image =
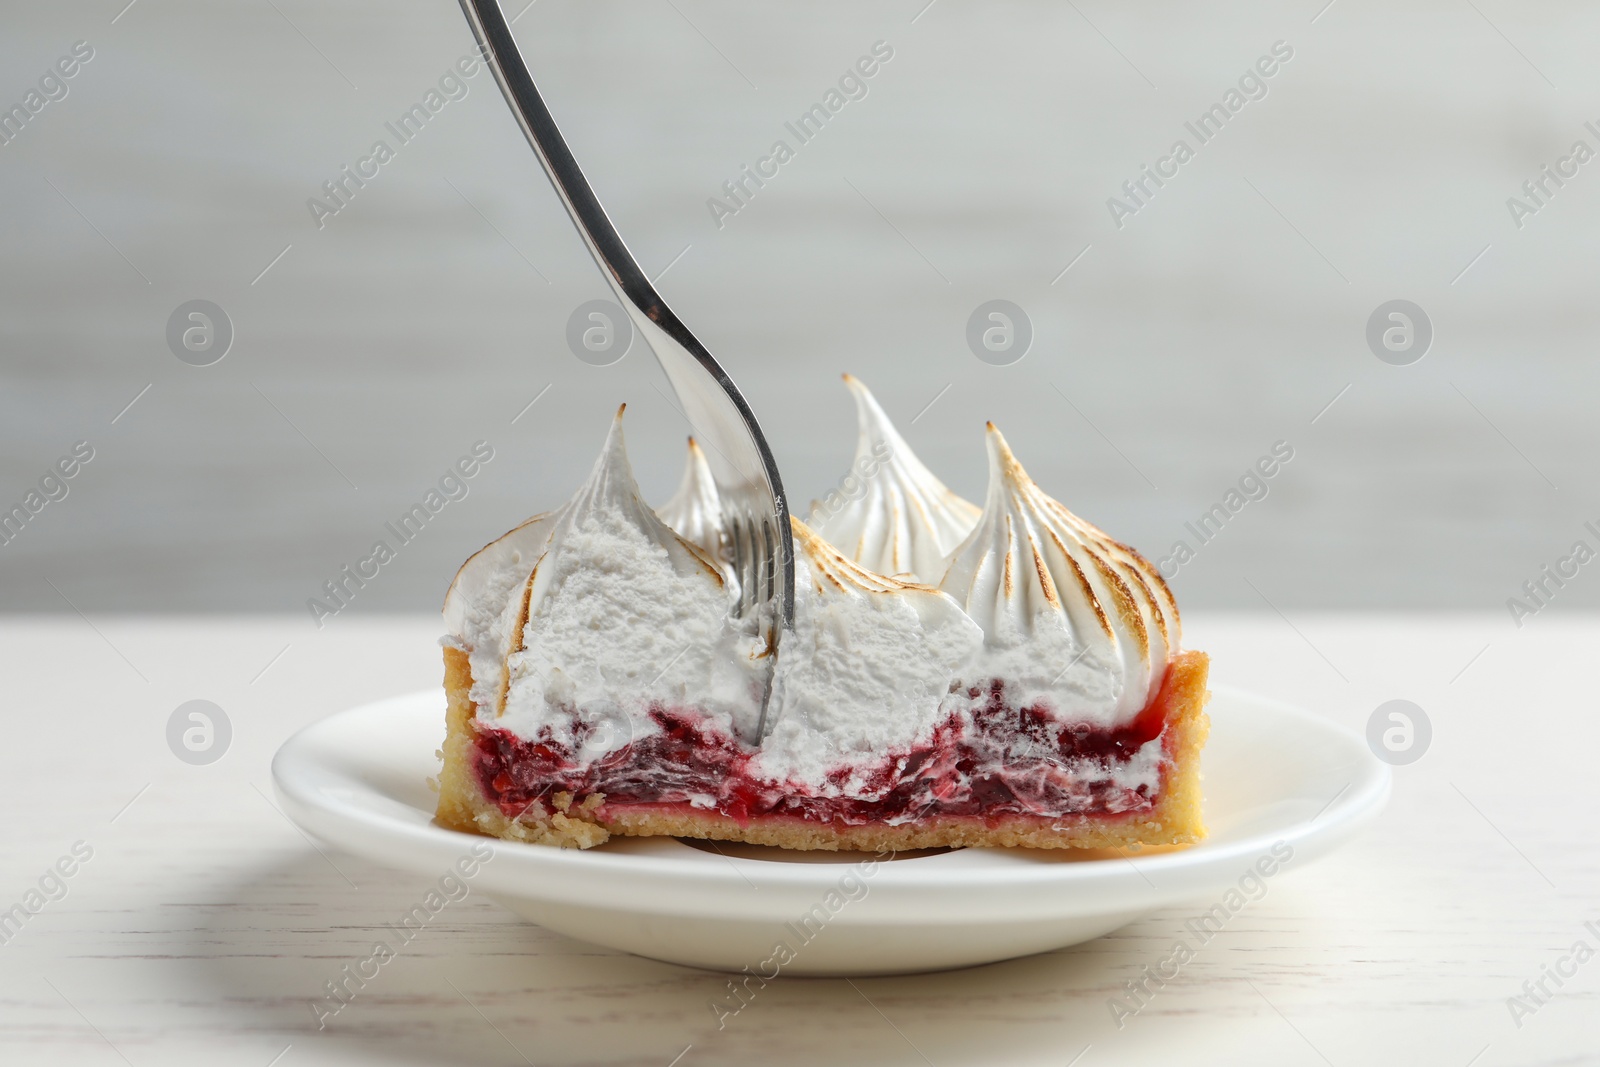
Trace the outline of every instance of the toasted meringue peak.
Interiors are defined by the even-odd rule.
[[[907,574],[923,582],[937,582],[944,571],[947,555],[977,523],[981,509],[952,492],[920,462],[864,384],[847,373],[843,379],[857,402],[858,438],[854,459],[839,488],[813,504],[811,522],[818,533],[841,548],[845,555],[868,570],[887,575]]]
[[[803,555],[810,566],[815,593],[824,594],[833,591],[844,593],[890,593],[905,590],[931,590],[931,587],[896,577],[875,573],[855,563],[799,519],[791,518],[794,541],[798,554]]]
[[[584,486],[554,516],[546,555],[565,541],[581,537],[586,527],[594,525],[597,519],[614,516],[642,534],[646,540],[665,552],[676,571],[692,573],[701,569],[722,585],[722,575],[703,550],[672,530],[642,499],[628,459],[622,427],[625,405],[619,408],[601,452]],[[530,614],[537,611],[545,596],[558,581],[560,568],[551,568],[539,575],[537,567],[531,581],[528,597]]]
[[[985,631],[985,648],[966,683],[979,686],[988,678],[1000,678],[1019,688],[1022,702],[1047,701],[1063,714],[1093,722],[1117,721],[1137,713],[1158,693],[1169,658],[1179,647],[1179,618],[1174,600],[1156,570],[1138,554],[1077,517],[1038,488],[1019,463],[994,424],[988,424],[989,486],[981,520],[954,553],[941,585]]]
[[[759,714],[763,672],[756,662],[755,638],[731,619],[732,596],[721,572],[704,551],[669,528],[642,499],[628,462],[619,412],[588,480],[569,502],[551,517],[543,553],[521,590],[513,590],[507,610],[514,614],[506,660],[506,691],[496,707],[522,736],[533,736],[542,726],[564,732],[588,717],[627,716],[629,736],[637,738],[654,729],[648,710],[654,706],[692,705],[718,717],[735,737],[749,732]]]
[[[687,442],[687,459],[682,479],[674,495],[657,510],[658,517],[681,536],[701,548],[714,560],[721,558],[723,540],[720,497],[704,453],[692,435]]]

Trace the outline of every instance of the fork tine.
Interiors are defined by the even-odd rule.
[[[734,570],[740,584],[738,606],[739,616],[746,616],[758,602],[758,596],[752,563],[754,552],[749,524],[745,515],[741,514],[733,519],[733,540],[735,553]]]
[[[748,566],[752,577],[752,610],[759,611],[764,607],[770,592],[766,587],[763,578],[761,565],[762,555],[762,533],[759,521],[752,517],[748,519],[750,533],[751,558]]]
[[[764,605],[769,598],[771,593],[768,569],[766,565],[768,550],[768,528],[764,522],[757,521],[753,528],[753,556],[751,564],[756,584],[758,601]]]
[[[764,566],[769,603],[774,613],[773,625],[778,625],[781,618],[781,611],[777,602],[782,598],[779,588],[780,578],[777,556],[777,536],[775,530],[770,524],[767,528],[767,540],[764,558]]]

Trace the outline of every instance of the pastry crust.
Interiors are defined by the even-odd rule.
[[[1172,660],[1164,686],[1170,712],[1164,733],[1168,767],[1156,805],[1147,812],[1119,815],[1078,815],[1055,818],[1014,816],[992,821],[976,817],[936,815],[908,825],[832,826],[786,817],[759,818],[746,825],[716,812],[690,812],[645,804],[606,807],[602,794],[593,794],[574,807],[570,793],[555,793],[553,814],[539,806],[512,820],[484,795],[471,769],[477,738],[468,656],[461,649],[444,648],[447,734],[442,751],[437,822],[453,829],[538,844],[585,848],[604,842],[610,835],[686,837],[747,842],[796,849],[881,851],[954,846],[1020,846],[1038,848],[1113,848],[1190,844],[1206,836],[1201,814],[1200,755],[1209,730],[1207,679],[1210,659],[1204,652],[1184,651]]]

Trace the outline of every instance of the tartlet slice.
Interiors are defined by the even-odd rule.
[[[437,820],[457,829],[549,845],[590,847],[617,833],[735,840],[801,849],[895,849],[976,845],[1081,848],[1184,844],[1204,836],[1198,771],[1207,729],[1207,656],[1180,649],[1178,608],[1154,567],[1038,490],[991,425],[989,493],[981,510],[946,493],[941,524],[963,515],[971,525],[932,583],[870,571],[796,520],[797,620],[780,645],[765,737],[753,740],[766,674],[765,651],[736,617],[715,523],[715,489],[698,454],[668,514],[696,539],[686,540],[643,502],[628,467],[619,414],[590,480],[566,506],[518,527],[471,558],[458,575],[446,605],[445,682],[448,704]],[[897,519],[922,569],[930,569],[929,536]],[[833,525],[862,531],[893,526],[833,511]],[[890,486],[862,496],[870,507],[916,495]],[[876,477],[924,476],[925,467],[880,463]],[[862,426],[882,438],[882,411],[866,397]],[[881,561],[891,541],[859,536],[861,548]]]

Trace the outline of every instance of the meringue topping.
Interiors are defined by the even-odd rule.
[[[470,696],[477,705],[502,710],[507,681],[506,664],[522,598],[512,594],[525,586],[548,541],[556,511],[532,517],[473,555],[460,567],[447,593],[443,613],[449,642],[467,652],[473,680]]]
[[[656,729],[648,713],[651,706],[695,706],[731,730],[752,728],[758,713],[763,676],[754,663],[754,641],[730,618],[731,596],[722,575],[703,550],[672,531],[641,498],[627,459],[619,412],[586,485],[561,509],[537,521],[545,532],[541,552],[520,585],[511,588],[499,614],[505,634],[504,690],[489,707],[499,709],[499,724],[527,738],[548,726],[556,740],[569,740],[578,720],[590,727],[602,721],[619,746]]]
[[[812,505],[812,523],[817,533],[837,546],[849,558],[868,570],[887,575],[906,575],[923,582],[937,583],[943,575],[948,555],[976,525],[981,509],[953,493],[919,461],[865,385],[848,373],[843,377],[857,403],[858,439],[852,466],[837,490]]]
[[[1000,683],[1008,708],[1036,708],[1058,722],[1114,727],[1128,724],[1156,697],[1179,640],[1178,608],[1152,565],[1052,499],[1029,478],[994,425],[988,426],[989,484],[983,510],[957,497],[918,462],[864,385],[847,376],[861,419],[856,458],[861,494],[822,514],[821,526],[845,543],[836,549],[825,532],[793,519],[797,588],[794,631],[786,636],[772,680],[768,735],[754,751],[742,746],[758,720],[766,674],[756,637],[733,613],[735,592],[722,564],[721,504],[705,456],[691,438],[681,486],[657,514],[643,502],[628,463],[619,410],[588,481],[567,504],[524,523],[470,558],[457,575],[445,602],[446,641],[468,652],[478,715],[524,739],[547,738],[599,760],[593,737],[612,736],[618,747],[662,731],[660,712],[689,708],[750,755],[752,772],[771,783],[800,782],[813,792],[867,795],[888,786],[840,775],[840,770],[878,765],[870,756],[910,752],[938,730],[972,731]],[[1160,743],[1106,773],[1126,786],[1156,772]],[[940,579],[937,587],[909,579],[918,574]]]
[[[687,441],[687,460],[681,481],[674,495],[657,510],[658,517],[682,537],[700,547],[714,562],[723,559],[723,533],[720,496],[704,452],[692,436]]]
[[[856,768],[873,766],[872,756],[907,750],[948,714],[940,707],[958,670],[982,644],[983,634],[952,599],[934,588],[876,574],[853,563],[798,519],[791,519],[796,553],[797,600],[795,630],[785,638],[778,660],[769,715],[775,723],[760,751],[760,771],[770,777],[820,783],[826,790],[864,796],[890,783],[829,779],[825,772],[842,760]]]
[[[1179,645],[1179,618],[1174,600],[1156,570],[1137,553],[1076,516],[1046,494],[1030,479],[992,422],[987,433],[990,474],[986,504],[978,524],[954,552],[940,588],[954,597],[985,633],[984,649],[968,667],[965,685],[983,688],[991,679],[1003,679],[1019,707],[1046,703],[1065,719],[1106,726],[1135,716],[1157,695],[1171,654]]]

